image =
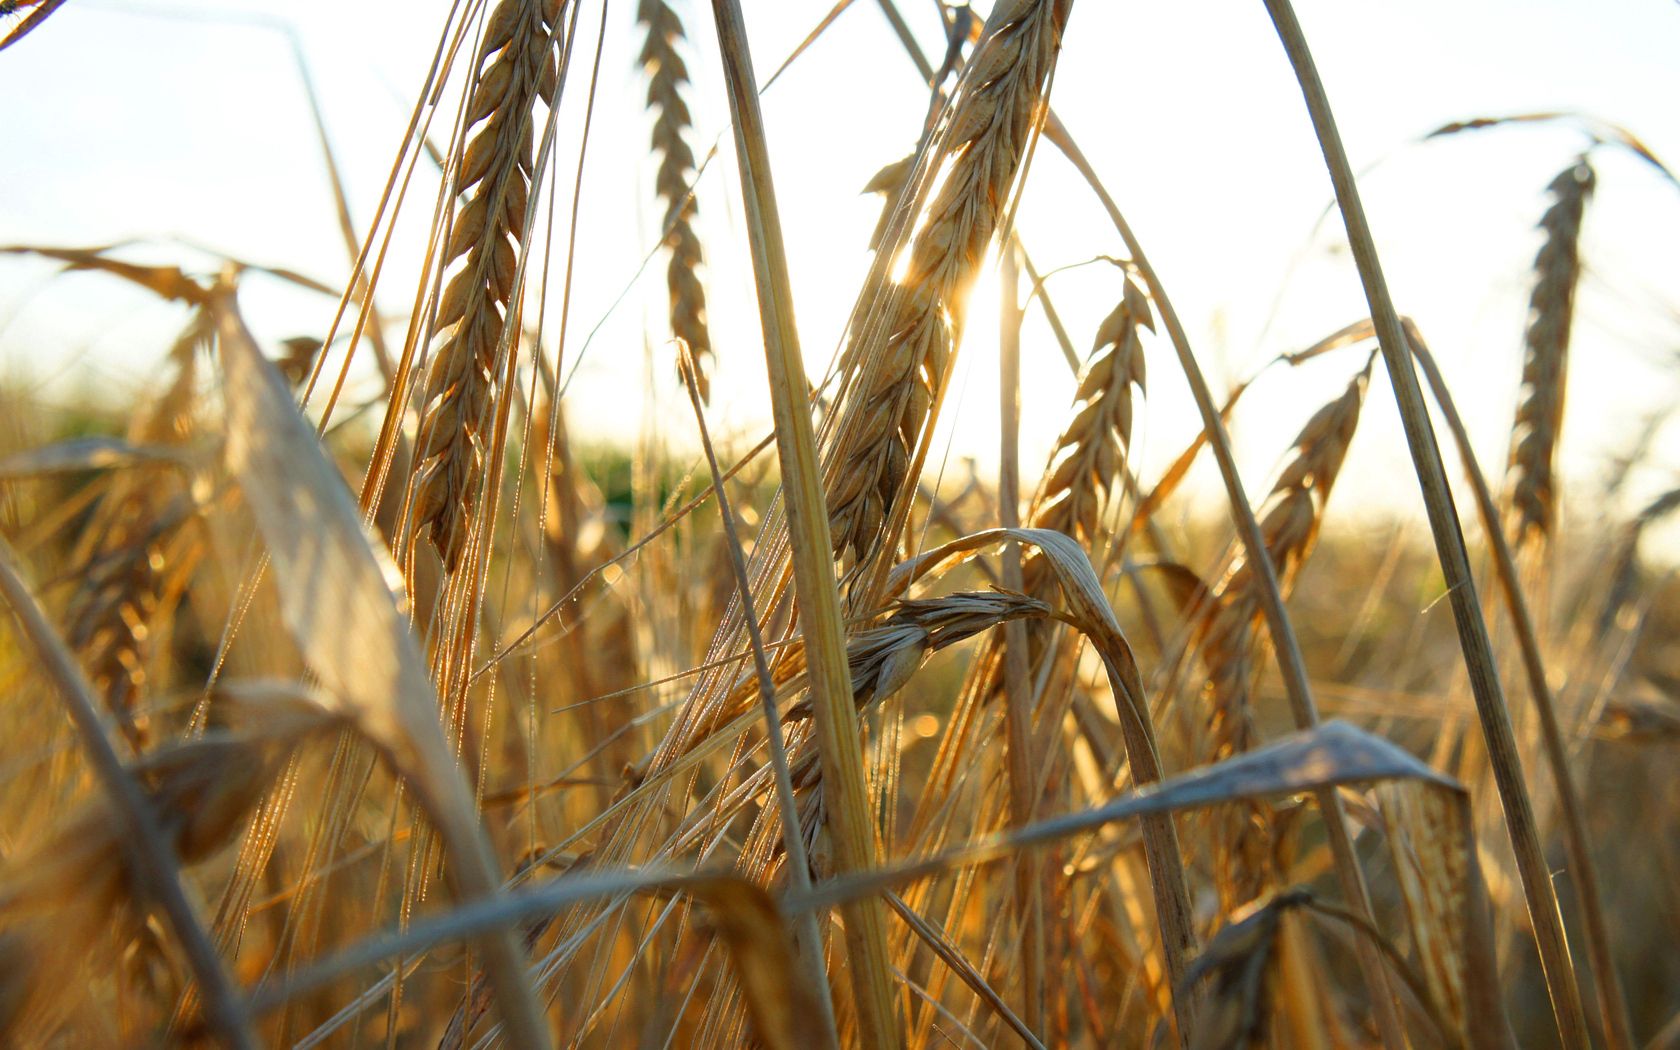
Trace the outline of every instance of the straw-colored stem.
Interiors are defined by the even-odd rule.
[[[751,582],[733,514],[706,421],[698,369],[688,348],[682,347],[680,372],[689,394],[711,476],[731,566],[750,643],[764,717],[790,882],[795,890],[806,893],[811,889],[809,861],[800,825],[781,720],[775,706],[776,690],[751,589]],[[799,915],[799,954],[824,1015],[821,1026],[826,1032],[829,1046],[837,1046],[832,1000],[823,961],[821,932],[814,913]]]
[[[17,568],[17,559],[9,544],[0,538],[0,592],[15,617],[22,638],[57,688],[104,790],[131,834],[122,839],[132,875],[161,910],[183,949],[204,1000],[206,1020],[212,1032],[229,1048],[255,1047],[246,1011],[230,978],[181,885],[178,867],[151,804],[121,761],[108,736],[89,685],[71,653],[53,629],[37,599]]]
[[[1519,754],[1469,563],[1467,550],[1440,454],[1398,316],[1390,296],[1353,175],[1328,100],[1289,0],[1264,0],[1297,77],[1324,156],[1396,398],[1421,487],[1496,783],[1504,810],[1552,1003],[1565,1047],[1591,1046],[1555,893],[1524,782]]]
[[[1491,490],[1477,462],[1461,417],[1432,355],[1418,334],[1407,324],[1409,342],[1458,451],[1477,504],[1485,535],[1493,553],[1496,575],[1515,629],[1530,693],[1539,716],[1543,746],[1562,810],[1565,844],[1577,888],[1585,941],[1609,1050],[1631,1050],[1633,1044],[1625,996],[1612,953],[1591,842],[1568,761],[1568,752],[1558,720],[1533,619],[1522,591],[1512,550],[1500,526],[1499,511]]]
[[[1012,246],[1006,245],[1000,258],[1000,409],[1001,453],[999,479],[1000,524],[1006,528],[1019,528],[1020,488],[1018,438],[1020,417],[1020,330],[1019,277]],[[1028,826],[1035,818],[1036,759],[1033,753],[1033,698],[1029,675],[1026,625],[1018,620],[1005,624],[1004,682],[1007,766],[1012,824]],[[1044,904],[1040,880],[1033,876],[1039,861],[1028,852],[1017,861],[1015,873],[1015,899],[1022,940],[1022,981],[1025,1023],[1036,1033],[1044,1032],[1045,984]],[[1002,573],[1004,587],[1017,592],[1024,591],[1020,548],[1011,543],[1003,550]]]
[[[1224,423],[1171,301],[1131,229],[1085,157],[1052,110],[1043,133],[1080,171],[1107,212],[1159,311],[1203,419],[1204,430],[1216,460],[1257,590],[1297,728],[1307,729],[1320,723],[1300,648],[1291,625],[1261,527],[1242,485]],[[1374,915],[1368,889],[1346,828],[1343,806],[1333,791],[1315,791],[1343,895],[1358,914],[1369,919]],[[1395,1050],[1405,1047],[1404,1032],[1380,956],[1368,944],[1357,945],[1357,954],[1385,1047]]]
[[[728,91],[761,316],[800,621],[806,645],[815,724],[836,867],[842,875],[876,867],[875,832],[864,781],[864,756],[853,701],[838,587],[831,558],[832,544],[806,389],[806,376],[795,325],[787,266],[756,83],[738,0],[714,0],[713,6]],[[865,898],[843,908],[860,1043],[887,1049],[900,1043],[883,908],[878,898]]]

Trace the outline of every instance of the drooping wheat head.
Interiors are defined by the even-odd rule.
[[[707,324],[705,291],[699,275],[705,253],[693,224],[697,211],[696,197],[689,189],[689,176],[697,167],[693,151],[684,138],[693,124],[682,90],[688,82],[687,68],[677,49],[685,34],[680,18],[664,0],[640,0],[636,19],[647,28],[640,60],[648,77],[647,107],[654,115],[651,147],[660,157],[655,186],[666,207],[663,223],[670,258],[667,270],[669,297],[669,322],[672,335],[686,342],[696,365],[695,377],[703,401],[709,401],[711,361],[714,355]]]
[[[965,301],[995,232],[1004,218],[1015,179],[1036,128],[1071,0],[1012,0],[995,7],[981,43],[964,74],[963,87],[953,104],[940,155],[949,158],[943,180],[911,245],[898,288],[890,290],[867,283],[861,302],[887,301],[884,326],[870,326],[852,348],[851,361],[860,381],[851,391],[839,429],[841,456],[830,464],[828,502],[836,556],[857,563],[869,562],[882,547],[890,514],[909,475],[921,435],[942,387],[963,325]]]
[[[1531,295],[1522,372],[1522,390],[1513,427],[1510,456],[1512,532],[1516,547],[1551,536],[1557,520],[1556,457],[1563,416],[1568,354],[1576,290],[1580,276],[1579,236],[1585,205],[1597,182],[1594,171],[1584,155],[1553,180],[1547,189],[1555,200],[1539,221],[1546,238],[1534,262],[1535,281]]]
[[[450,570],[458,565],[478,503],[494,403],[499,393],[498,352],[517,307],[514,286],[533,174],[534,104],[552,105],[558,82],[564,0],[501,0],[488,17],[467,103],[464,127],[471,130],[453,182],[460,198],[442,255],[444,267],[455,267],[436,308],[438,338],[423,386],[412,491],[411,539],[424,530]]]

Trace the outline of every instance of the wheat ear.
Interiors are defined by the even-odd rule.
[[[915,450],[943,385],[963,324],[967,296],[995,232],[1002,223],[1015,178],[1035,131],[1071,3],[1067,0],[1008,0],[993,9],[980,47],[968,65],[941,144],[949,167],[910,249],[900,286],[890,291],[885,274],[863,287],[860,306],[886,301],[885,325],[868,325],[852,348],[851,361],[860,378],[842,418],[843,451],[832,464],[827,496],[836,555],[867,563],[883,545],[891,511],[909,474]]]
[[[694,155],[684,138],[693,123],[681,90],[690,78],[676,45],[686,36],[680,19],[664,0],[640,0],[637,21],[646,26],[646,39],[639,58],[648,76],[647,108],[655,115],[651,148],[660,156],[655,188],[667,207],[664,218],[665,242],[671,253],[666,275],[670,297],[669,322],[672,335],[686,343],[693,358],[695,379],[703,402],[709,402],[711,364],[714,354],[706,318],[706,298],[699,274],[704,255],[693,221],[697,213],[696,199],[689,186],[689,174],[697,168]]]
[[[1266,500],[1260,520],[1267,555],[1276,569],[1279,589],[1286,596],[1315,541],[1331,490],[1356,428],[1370,369],[1369,362],[1341,395],[1317,411],[1297,437],[1292,453]],[[1208,706],[1208,758],[1218,761],[1259,746],[1250,695],[1256,649],[1254,630],[1263,615],[1258,583],[1247,561],[1236,564],[1223,583],[1205,623],[1201,654],[1209,676],[1204,691]],[[1230,812],[1219,830],[1220,891],[1226,907],[1238,906],[1261,895],[1277,867],[1272,821],[1264,805],[1251,801]]]
[[[1146,294],[1127,276],[1120,302],[1099,326],[1093,351],[1076,393],[1074,417],[1061,434],[1052,453],[1050,470],[1031,515],[1031,526],[1066,533],[1092,551],[1099,543],[1101,514],[1125,466],[1132,439],[1135,386],[1140,393],[1146,386],[1145,362],[1141,341],[1141,329],[1155,329]],[[1047,580],[1041,558],[1034,557],[1026,564],[1027,591],[1036,595]]]
[[[1316,539],[1330,492],[1343,463],[1358,422],[1370,371],[1369,362],[1340,396],[1318,410],[1297,436],[1291,455],[1266,500],[1260,522],[1267,553],[1276,569],[1280,590],[1287,595]],[[1224,758],[1256,744],[1248,705],[1248,685],[1251,675],[1252,629],[1261,614],[1260,597],[1251,565],[1244,560],[1230,571],[1210,612],[1203,641],[1203,657],[1209,673],[1210,724],[1213,757]]]
[[[1535,280],[1531,295],[1522,372],[1522,391],[1513,428],[1510,459],[1513,540],[1517,547],[1551,536],[1556,522],[1556,452],[1562,423],[1568,352],[1574,309],[1575,292],[1580,278],[1579,234],[1585,205],[1595,186],[1596,175],[1584,155],[1552,181],[1547,190],[1555,200],[1539,221],[1546,238],[1534,262]]]
[[[557,89],[562,0],[501,0],[487,19],[463,126],[475,129],[459,163],[454,184],[465,202],[458,204],[443,255],[444,267],[457,266],[438,303],[436,325],[441,335],[426,376],[416,445],[419,467],[413,481],[411,536],[425,529],[450,570],[459,563],[478,501],[489,428],[498,391],[497,356],[514,304],[515,280],[533,169],[533,105],[539,100],[550,105]]]

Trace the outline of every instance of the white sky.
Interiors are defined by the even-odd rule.
[[[230,15],[292,25],[316,78],[358,227],[368,224],[448,7],[445,3],[75,0],[0,60],[0,243],[83,245],[144,238],[129,258],[208,266],[175,239],[341,282],[348,268],[301,83],[285,35]],[[1628,126],[1662,157],[1680,164],[1680,5],[1670,0],[1297,2],[1356,168],[1375,164],[1362,186],[1397,301],[1421,323],[1456,388],[1486,466],[1503,464],[1544,187],[1585,142],[1566,128],[1525,127],[1418,145],[1427,130],[1461,117],[1556,109],[1584,111]],[[1058,70],[1053,103],[1124,208],[1167,285],[1216,388],[1366,313],[1336,218],[1313,233],[1330,191],[1293,78],[1258,0],[1165,4],[1078,0]],[[826,364],[859,288],[879,199],[857,194],[872,173],[913,146],[927,99],[873,0],[859,0],[764,98],[807,361],[815,374]],[[1674,394],[1680,335],[1680,192],[1624,153],[1598,152],[1599,192],[1589,209],[1565,440],[1565,473],[1590,480]],[[643,328],[663,339],[663,260],[656,261],[614,312],[655,236],[633,0],[610,0],[579,234],[569,357],[602,317],[570,392],[573,425],[600,436],[628,436],[644,395]],[[181,322],[178,312],[99,276],[55,277],[50,266],[0,257],[0,370],[58,400],[144,385]],[[762,359],[707,3],[677,2],[690,30],[697,154],[720,135],[725,145],[698,188],[710,261],[710,307],[719,360],[713,427],[755,437],[766,424]],[[1041,269],[1122,251],[1100,210],[1048,144],[1040,148],[1017,224]],[[1255,387],[1235,424],[1255,496],[1298,426],[1346,381],[1359,360],[1344,354]],[[995,293],[983,287],[949,404],[952,455],[996,461]],[[1342,508],[1408,506],[1417,500],[1386,385],[1378,382],[1336,504]],[[1073,382],[1035,311],[1025,332],[1023,466],[1035,472],[1065,416]],[[1150,398],[1138,425],[1145,470],[1170,460],[1198,426],[1166,343],[1150,345]],[[828,1],[744,0],[761,81],[828,11]],[[334,304],[253,277],[244,302],[260,338],[324,332]],[[421,171],[379,297],[388,315],[408,309],[437,182]],[[1119,290],[1111,268],[1091,265],[1052,280],[1052,291],[1081,352]],[[601,0],[584,0],[578,63],[565,90],[556,170],[566,210]],[[677,442],[693,433],[663,347],[653,347],[663,420]],[[1670,427],[1635,497],[1675,485],[1680,426]],[[942,47],[933,0],[900,0],[930,53]],[[1574,489],[1582,517],[1593,504],[1585,481]]]

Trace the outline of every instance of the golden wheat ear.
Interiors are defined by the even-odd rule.
[[[1079,381],[1073,419],[1061,433],[1050,459],[1049,473],[1030,517],[1033,527],[1063,532],[1094,551],[1101,544],[1101,515],[1126,469],[1132,438],[1135,393],[1146,390],[1146,371],[1141,336],[1142,329],[1154,330],[1154,319],[1143,290],[1127,276],[1121,300],[1099,326],[1092,355]],[[1026,565],[1027,592],[1036,594],[1046,581],[1044,563],[1035,557]]]
[[[672,335],[688,346],[702,402],[709,402],[713,349],[708,328],[706,295],[700,274],[704,253],[694,222],[699,206],[688,181],[697,167],[693,152],[686,140],[693,122],[682,92],[690,77],[677,47],[685,36],[681,20],[664,0],[640,0],[636,20],[647,28],[640,59],[648,78],[647,107],[655,115],[651,146],[659,161],[654,189],[665,203],[665,243],[671,253],[666,275],[669,295],[669,324]],[[679,357],[678,368],[686,368],[688,358]]]
[[[1575,297],[1581,273],[1579,238],[1585,206],[1596,185],[1596,174],[1584,155],[1555,177],[1547,188],[1554,201],[1539,221],[1546,238],[1536,257],[1522,372],[1522,393],[1513,427],[1510,458],[1512,531],[1514,545],[1520,548],[1552,536],[1557,519],[1556,458],[1564,411],[1564,397]]]
[[[919,457],[922,434],[941,396],[964,321],[967,296],[994,235],[1005,223],[1015,181],[1034,138],[1069,11],[1067,2],[1016,0],[994,8],[982,41],[966,69],[937,149],[924,150],[915,181],[920,182],[925,164],[947,163],[947,171],[911,245],[901,281],[896,287],[881,266],[861,290],[858,315],[878,314],[855,335],[849,361],[857,372],[839,426],[843,448],[825,450],[830,462],[828,504],[836,557],[870,564],[888,542],[895,507]],[[868,309],[883,302],[886,310]]]
[[[558,89],[564,3],[559,0],[501,0],[487,19],[464,119],[471,136],[461,153],[455,183],[459,198],[443,247],[443,266],[455,268],[440,297],[435,321],[439,335],[420,398],[421,410],[416,442],[417,470],[411,484],[411,537],[425,531],[451,571],[464,553],[479,501],[496,402],[501,393],[502,352],[517,313],[516,283],[533,177],[534,107],[539,101],[551,107]]]

